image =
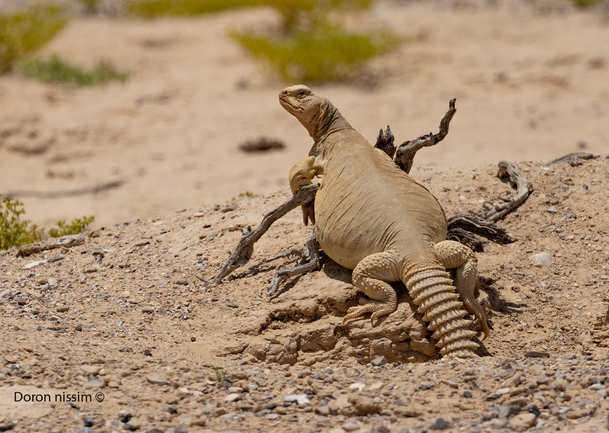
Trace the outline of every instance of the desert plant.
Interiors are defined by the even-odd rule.
[[[166,16],[190,16],[223,11],[229,9],[258,6],[262,4],[263,0],[135,0],[126,4],[127,11],[130,15],[150,19]]]
[[[47,59],[36,59],[23,61],[20,65],[20,68],[27,77],[47,83],[73,84],[81,86],[90,86],[106,82],[112,80],[126,81],[129,77],[129,73],[117,71],[115,67],[108,61],[100,61],[95,68],[88,70],[77,65],[72,65],[54,54]]]
[[[239,33],[233,35],[254,57],[262,59],[277,70],[280,75],[290,81],[309,81],[316,82],[344,80],[370,58],[384,52],[397,45],[401,39],[391,33],[385,32],[363,34],[347,32],[342,27],[323,24],[313,31],[299,31],[283,37],[275,38]]]
[[[586,8],[600,3],[604,1],[602,0],[572,0],[575,6],[582,8]]]
[[[70,235],[75,235],[81,233],[88,225],[94,221],[94,216],[85,216],[82,218],[75,218],[71,223],[66,223],[65,220],[58,221],[56,224],[58,228],[53,228],[49,229],[49,235],[54,238]]]
[[[16,62],[41,47],[53,38],[66,24],[66,20],[59,8],[51,6],[36,6],[31,8],[26,12],[10,15],[0,16],[0,74],[10,71]]]
[[[28,220],[21,220],[21,217],[25,212],[22,201],[9,197],[2,197],[0,194],[0,250],[5,250],[15,246],[19,246],[29,244],[40,240],[42,233],[35,224]]]

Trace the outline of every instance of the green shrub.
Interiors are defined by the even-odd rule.
[[[397,45],[401,41],[398,37],[389,33],[350,33],[340,27],[321,24],[318,28],[312,31],[298,31],[293,34],[278,38],[245,34],[233,34],[237,41],[256,58],[261,58],[277,70],[281,76],[290,81],[309,81],[313,82],[336,81],[345,79],[370,58],[384,52]]]
[[[572,0],[576,7],[585,8],[593,6],[593,5],[601,3],[604,0]]]
[[[77,218],[68,224],[63,220],[57,222],[57,228],[51,228],[49,231],[49,235],[55,238],[70,235],[75,235],[81,233],[88,225],[94,221],[94,216],[86,216],[81,219]]]
[[[8,197],[4,197],[0,196],[0,250],[5,250],[15,246],[19,246],[29,244],[40,240],[42,233],[35,224],[28,220],[21,221],[21,217],[25,212],[22,201]]]
[[[117,71],[113,65],[107,61],[101,61],[94,69],[88,70],[77,65],[73,65],[63,60],[54,54],[47,59],[37,59],[24,61],[20,64],[20,68],[27,77],[47,83],[73,84],[81,86],[90,86],[106,82],[112,80],[126,81],[129,77],[129,73]]]
[[[190,16],[218,12],[230,9],[246,7],[260,6],[263,2],[262,0],[138,0],[127,3],[127,10],[130,15],[150,19],[166,16]]]
[[[67,23],[60,9],[56,7],[48,6],[38,6],[30,8],[27,12],[12,15],[0,16],[0,74],[10,71],[16,62],[41,47],[53,38],[64,26]]]

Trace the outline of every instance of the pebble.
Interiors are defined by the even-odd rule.
[[[425,382],[421,382],[419,386],[419,389],[422,390],[428,390],[434,387],[434,385],[433,383]]]
[[[229,402],[234,402],[240,399],[241,399],[241,395],[238,393],[229,393],[224,399],[224,401]]]
[[[358,382],[351,384],[349,387],[349,389],[357,389],[358,391],[362,391],[365,387],[366,386],[365,384],[360,382]]]
[[[553,262],[553,258],[552,255],[547,252],[543,252],[532,255],[531,258],[532,262],[535,267],[546,267],[550,266]]]
[[[69,306],[63,305],[60,305],[56,306],[56,311],[59,312],[67,312],[69,310]]]
[[[169,383],[166,379],[159,375],[147,375],[146,377],[147,381],[153,384],[162,385],[168,385]]]
[[[280,418],[280,415],[275,413],[273,413],[265,415],[265,419],[269,420],[271,421],[276,420]]]
[[[81,365],[81,370],[88,374],[98,374],[101,369],[101,367],[97,366],[85,365]]]
[[[537,417],[535,414],[528,412],[522,412],[510,419],[510,424],[517,428],[528,428],[534,426],[536,423]]]
[[[293,395],[288,395],[284,397],[284,401],[287,402],[297,402],[298,405],[303,405],[308,404],[310,403],[310,399],[308,395],[306,394],[291,394]]]
[[[77,430],[76,433],[97,433],[95,430],[87,426],[88,427],[83,427]],[[0,431],[4,431],[5,430],[0,430]]]
[[[176,284],[180,285],[184,285],[185,286],[189,284],[188,280],[184,279],[178,279],[177,281],[176,279]]]
[[[386,364],[387,362],[385,356],[379,356],[370,361],[370,364],[374,366],[382,366]]]
[[[154,313],[155,310],[154,307],[148,306],[144,307],[142,309],[143,314],[144,313]]]
[[[342,427],[343,430],[347,432],[350,432],[355,431],[360,429],[360,425],[354,422],[346,422]]]
[[[432,422],[428,427],[431,430],[443,430],[451,428],[451,426],[447,421],[442,418],[438,418]]]

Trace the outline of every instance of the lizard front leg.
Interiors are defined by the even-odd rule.
[[[310,156],[296,163],[289,172],[289,179],[290,187],[293,194],[297,192],[300,187],[312,184],[312,180],[317,174],[320,168],[315,165],[315,156]],[[314,199],[310,202],[302,205],[303,221],[306,227],[310,219],[312,224],[315,224],[314,205]]]
[[[474,296],[474,291],[477,274],[477,260],[473,251],[465,245],[455,241],[443,241],[433,245],[439,261],[446,269],[455,269],[456,273],[454,283],[461,300],[468,311],[476,316],[482,327],[485,337],[490,335],[487,318],[483,308]]]

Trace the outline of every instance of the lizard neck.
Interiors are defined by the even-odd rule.
[[[347,129],[352,129],[352,126],[348,123],[337,109],[328,101],[322,106],[306,127],[310,135],[314,140],[314,145],[309,155],[316,155],[319,147],[329,135],[335,132]]]

